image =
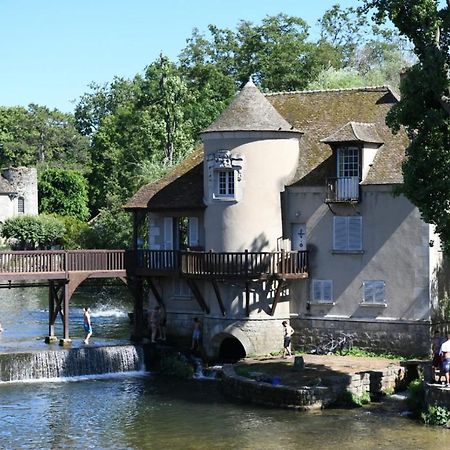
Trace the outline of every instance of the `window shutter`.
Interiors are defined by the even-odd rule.
[[[348,250],[362,250],[362,217],[348,217]]]
[[[347,217],[343,217],[335,216],[334,219],[334,235],[333,250],[347,250]]]
[[[189,246],[191,247],[195,247],[199,245],[198,221],[198,217],[189,217],[189,223],[188,221],[189,231]]]
[[[364,282],[364,292],[363,301],[366,303],[379,303],[381,304],[386,302],[385,293],[385,282],[381,280],[369,280]]]
[[[164,249],[167,250],[173,250],[173,218],[171,217],[164,217]]]
[[[323,301],[326,302],[331,302],[332,300],[332,281],[330,280],[323,280]]]
[[[156,224],[156,222],[154,218],[150,218],[149,221],[149,249],[152,250],[158,250],[160,249],[160,245],[158,241],[160,234],[160,229]]]
[[[382,281],[377,281],[379,282],[374,282],[376,283],[374,295],[374,302],[377,303],[384,303],[385,301],[385,283]]]
[[[313,301],[320,301],[321,299],[321,285],[320,280],[313,280],[312,290],[313,292]]]
[[[365,281],[364,284],[364,302],[369,303],[373,302],[373,291],[374,293],[373,287],[373,283],[370,281]]]

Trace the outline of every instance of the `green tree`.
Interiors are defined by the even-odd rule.
[[[407,150],[407,157],[403,165],[404,182],[403,192],[419,209],[425,221],[434,224],[444,243],[445,250],[450,251],[450,88],[449,70],[450,64],[450,13],[449,2],[444,6],[437,0],[366,0],[365,5],[366,9],[375,8],[375,18],[380,22],[390,19],[402,35],[410,40],[418,61],[404,73],[401,83],[401,101],[393,107],[388,116],[388,123],[394,131],[404,126],[410,137],[410,144]]]
[[[11,246],[19,250],[25,250],[46,249],[54,245],[60,244],[65,232],[64,224],[58,219],[52,216],[46,215],[33,216],[25,215],[19,216],[7,219],[1,226],[1,236],[8,241]]]
[[[79,172],[74,170],[57,168],[49,168],[40,173],[38,186],[39,192],[39,207],[41,212],[49,214],[56,214],[62,216],[70,216],[81,220],[85,220],[89,217],[88,200],[88,187],[87,182],[83,175]]]
[[[35,166],[43,163],[62,166],[84,166],[89,165],[89,141],[76,131],[73,116],[56,110],[52,111],[45,107],[34,104],[30,104],[28,108],[18,107],[0,107],[0,166]]]

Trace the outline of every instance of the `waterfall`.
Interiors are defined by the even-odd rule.
[[[65,377],[70,377],[139,371],[144,371],[143,347],[131,345],[118,345],[114,346],[84,347],[68,349],[14,353],[6,353],[0,354],[0,382],[28,380],[51,379]]]

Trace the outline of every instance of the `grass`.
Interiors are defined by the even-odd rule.
[[[381,358],[395,360],[402,360],[423,359],[423,355],[399,355],[391,352],[385,351],[386,352],[378,351],[372,351],[364,349],[358,347],[354,347],[347,352],[347,356],[350,356],[366,358]],[[301,355],[309,352],[304,348],[294,351],[295,355]],[[333,356],[342,356],[337,353]]]

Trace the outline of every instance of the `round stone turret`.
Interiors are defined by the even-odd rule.
[[[298,165],[299,149],[298,140],[302,134],[282,117],[253,83],[249,81],[215,122],[200,134],[204,144],[204,186],[206,210],[205,215],[205,243],[208,250],[233,252],[248,251],[273,251],[277,249],[277,241],[282,235],[282,224],[280,195],[295,173]]]

